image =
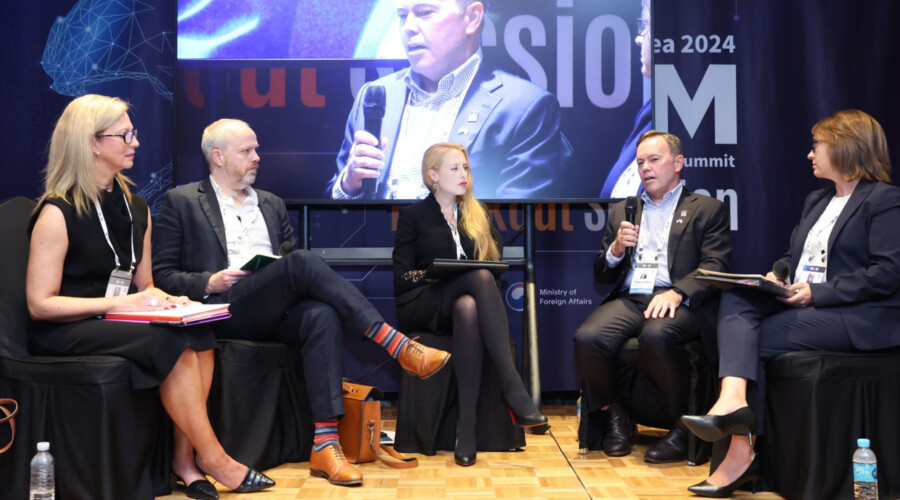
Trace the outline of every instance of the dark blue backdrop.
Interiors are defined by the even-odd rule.
[[[656,124],[681,136],[693,165],[721,161],[726,166],[688,167],[684,176],[689,189],[703,189],[734,204],[734,270],[763,272],[783,250],[806,193],[818,186],[806,159],[812,123],[835,110],[854,107],[872,114],[884,125],[895,162],[900,148],[900,104],[893,86],[900,78],[900,35],[893,24],[900,18],[900,4],[890,0],[765,2],[670,0],[654,5],[654,37],[658,42],[655,99]],[[0,167],[0,199],[15,195],[38,196],[46,147],[54,120],[72,96],[91,91],[125,97],[134,104],[134,122],[141,131],[142,145],[132,175],[152,203],[170,183],[174,128],[173,87],[175,4],[166,2],[77,2],[54,0],[8,4],[0,24],[0,60],[6,69],[0,83],[4,161]],[[538,206],[537,261],[541,363],[544,390],[571,390],[577,387],[572,364],[572,333],[605,292],[593,283],[588,269],[601,240],[606,211],[603,206],[550,204]],[[312,246],[387,246],[392,245],[391,208],[332,207],[312,211]],[[393,315],[393,299],[388,267],[343,269],[388,317]],[[518,336],[522,316],[513,310],[520,296],[521,271],[511,271],[503,288],[511,306],[511,327]],[[363,344],[350,350],[349,376],[364,372],[380,354]],[[521,207],[503,206],[496,217],[508,227],[505,236],[512,239],[521,221]],[[720,44],[731,34],[734,50],[711,54],[715,34]],[[318,126],[299,117],[286,124],[301,130]],[[389,389],[397,387],[390,376],[375,381]],[[132,9],[123,17],[114,9]],[[124,29],[139,24],[140,30]]]

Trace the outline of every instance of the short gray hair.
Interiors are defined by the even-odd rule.
[[[226,136],[227,132],[236,126],[241,125],[250,128],[248,123],[238,119],[223,118],[213,122],[204,129],[201,141],[201,148],[207,163],[211,164],[211,157],[213,149],[224,149],[226,142]]]

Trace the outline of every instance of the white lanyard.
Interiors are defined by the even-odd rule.
[[[642,219],[642,225],[645,230],[641,230],[639,236],[637,262],[645,262],[642,241],[646,240],[643,238],[644,234],[648,235],[647,237],[652,239],[655,246],[656,255],[653,261],[658,262],[663,244],[664,238],[668,238],[671,229],[672,221],[677,206],[673,208],[662,233],[657,234],[655,239],[653,233],[650,227],[648,227],[649,218],[645,215]]]
[[[453,208],[453,222],[448,221],[448,226],[450,227],[453,238],[456,245],[457,253],[457,261],[461,258],[465,259],[467,257],[461,244],[459,233],[457,228],[458,216],[458,204],[455,204]]]
[[[105,219],[101,206],[98,200],[95,200],[94,203],[97,210],[99,220],[101,225],[107,242],[115,257],[116,269],[121,269],[121,263],[116,251],[112,244],[109,234],[108,228]],[[136,259],[134,249],[134,226],[133,219],[127,199],[123,191],[123,197],[125,204],[131,223],[131,260],[129,272],[133,272],[135,268],[135,263]]]

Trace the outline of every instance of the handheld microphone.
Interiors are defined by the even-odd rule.
[[[386,99],[384,87],[379,85],[371,85],[366,88],[363,99],[364,129],[375,137],[379,148],[381,144],[381,136],[382,122],[385,112],[385,107]],[[377,178],[366,178],[362,180],[362,189],[365,198],[375,198],[377,183]]]
[[[783,282],[787,283],[789,278],[790,270],[789,266],[783,261],[778,261],[774,262],[773,269],[773,273],[777,279]]]
[[[278,255],[282,257],[286,255],[295,249],[295,243],[291,240],[285,240],[280,246],[278,250]]]
[[[638,205],[637,198],[638,197],[632,196],[626,198],[625,205],[625,220],[633,225],[635,222],[637,209]],[[634,247],[626,247],[626,255],[630,258],[632,258],[634,254]]]

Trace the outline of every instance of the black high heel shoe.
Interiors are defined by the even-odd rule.
[[[477,459],[477,453],[475,452],[470,453],[466,454],[461,454],[454,451],[454,458],[456,465],[466,467],[471,466],[475,464]]]
[[[517,415],[513,410],[508,408],[509,413],[513,424],[519,427],[527,428],[539,426],[548,424],[548,418],[544,415],[540,413],[536,413],[527,415]]]
[[[467,467],[475,464],[477,457],[477,445],[473,444],[470,446],[463,446],[462,449],[471,448],[472,452],[462,452],[458,451],[460,448],[460,442],[459,438],[460,434],[460,425],[458,421],[457,426],[457,436],[454,454],[454,459],[456,464],[463,467]],[[473,443],[477,440],[473,430],[473,435],[471,436]]]
[[[714,485],[705,480],[695,485],[688,487],[688,490],[698,496],[716,498],[727,498],[732,496],[735,490],[739,489],[748,482],[752,482],[751,488],[753,493],[756,494],[756,483],[761,473],[761,464],[758,455],[755,455],[753,460],[746,471],[739,477],[729,485],[719,486]]]
[[[756,431],[757,423],[755,416],[749,407],[743,407],[731,413],[724,415],[686,415],[682,417],[682,421],[690,431],[704,441],[713,442],[734,434],[751,434]]]
[[[170,476],[173,489],[180,488],[179,482],[186,489],[186,493],[189,498],[204,500],[218,500],[219,496],[217,491],[213,484],[206,479],[195,480],[188,485],[185,481],[172,471]]]

